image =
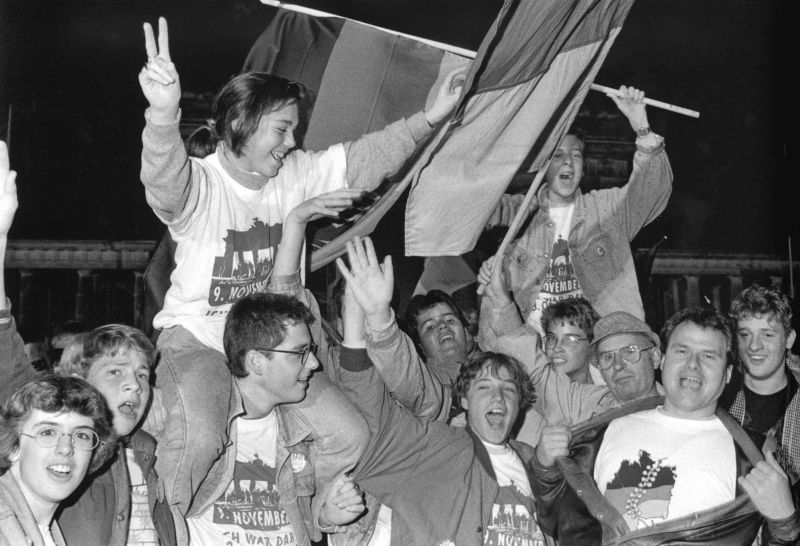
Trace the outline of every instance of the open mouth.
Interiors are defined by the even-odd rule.
[[[496,409],[487,411],[486,418],[490,425],[494,427],[500,427],[504,424],[505,418],[505,412],[501,410]]]
[[[767,355],[759,355],[749,354],[748,356],[749,360],[750,360],[755,363],[761,363],[765,361],[767,359]]]
[[[286,152],[274,151],[270,154],[277,162],[282,162],[286,155]]]
[[[71,476],[72,470],[71,466],[66,464],[53,464],[47,466],[47,470],[50,475],[57,479],[63,480],[67,479]]]
[[[123,415],[128,417],[133,418],[137,416],[138,404],[131,402],[126,402],[118,406],[119,412]]]
[[[446,342],[451,342],[455,341],[455,336],[451,333],[446,333],[442,335],[441,335],[439,339],[439,343],[442,344]]]
[[[573,180],[574,176],[574,172],[563,172],[559,174],[559,179],[563,181],[569,181]]]
[[[699,389],[702,385],[702,379],[692,376],[685,376],[680,378],[680,383],[682,387],[692,389]]]

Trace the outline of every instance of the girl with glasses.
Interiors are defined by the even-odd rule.
[[[0,410],[0,525],[0,544],[32,544],[38,546],[65,545],[64,539],[54,518],[58,505],[76,490],[89,472],[93,472],[103,465],[111,455],[116,441],[110,412],[102,395],[88,383],[78,378],[49,375],[25,383],[7,399]]]

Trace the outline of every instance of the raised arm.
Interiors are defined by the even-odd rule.
[[[394,282],[391,257],[387,256],[382,264],[378,261],[371,240],[357,238],[347,243],[350,268],[339,258],[337,264],[353,293],[354,298],[363,310],[366,318],[366,344],[369,357],[381,376],[386,386],[394,399],[418,416],[445,421],[448,417],[451,398],[449,382],[445,382],[421,360],[410,339],[398,329],[390,304],[393,292]]]
[[[429,109],[388,125],[382,130],[367,134],[356,140],[345,144],[347,159],[346,179],[348,186],[369,189],[375,188],[386,178],[396,173],[414,151],[418,143],[430,134],[435,126],[449,116],[458,101],[467,67],[450,72],[440,86],[433,104]]]
[[[5,267],[5,256],[7,248],[8,234],[18,205],[16,183],[16,172],[10,169],[8,150],[5,142],[0,141],[0,375],[3,379],[0,383],[0,403],[4,402],[11,393],[21,384],[35,377],[37,373],[29,364],[25,355],[23,341],[17,331],[11,312],[10,303],[6,296],[4,279]]]
[[[608,95],[626,117],[637,136],[636,143],[637,150],[634,155],[632,171],[627,185],[622,188],[607,190],[617,194],[615,209],[612,213],[624,230],[630,241],[646,225],[660,215],[666,206],[671,193],[673,176],[670,164],[665,149],[663,138],[654,133],[650,129],[644,101],[644,92],[634,88],[622,86],[620,90],[624,96]]]
[[[783,545],[796,544],[800,538],[800,515],[794,505],[789,483],[787,476],[775,458],[773,452],[768,452],[764,460],[757,463],[755,467],[746,476],[738,478],[739,483],[748,495],[758,510],[766,518],[765,531],[765,544],[774,545]]]
[[[159,31],[157,39],[149,22],[143,25],[147,60],[138,77],[142,91],[150,106],[145,113],[146,124],[142,137],[143,141],[141,179],[146,189],[147,201],[162,221],[169,223],[177,219],[188,204],[190,197],[191,163],[186,152],[179,130],[179,105],[181,90],[178,72],[170,56],[167,20],[161,17],[159,21]]]

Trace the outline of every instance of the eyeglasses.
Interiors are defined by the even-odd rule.
[[[655,348],[655,345],[642,348],[636,345],[629,345],[614,351],[607,351],[598,353],[596,360],[593,361],[594,365],[601,370],[606,370],[610,368],[614,365],[617,353],[623,361],[628,364],[635,364],[640,361],[642,352]]]
[[[571,350],[576,348],[580,342],[588,341],[588,337],[581,337],[575,334],[565,334],[560,340],[563,347],[568,350]],[[553,334],[547,334],[545,337],[545,348],[548,350],[553,350],[557,345],[559,340],[557,336]]]
[[[254,350],[260,351],[281,353],[299,355],[300,359],[301,365],[305,365],[308,359],[308,356],[312,353],[316,353],[318,346],[312,341],[309,346],[304,349],[299,351],[283,350],[276,349],[270,348],[254,348]]]
[[[61,432],[53,428],[47,427],[40,429],[33,434],[21,433],[20,434],[34,439],[39,446],[49,448],[57,446],[63,436],[69,436],[73,447],[78,450],[85,451],[90,451],[99,445],[100,441],[98,434],[94,430],[88,429],[80,429],[71,433]]]

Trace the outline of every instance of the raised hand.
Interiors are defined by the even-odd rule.
[[[382,265],[378,260],[371,239],[355,237],[352,241],[347,241],[347,251],[350,268],[346,266],[341,258],[336,260],[337,267],[347,282],[355,299],[364,311],[368,323],[374,327],[385,326],[391,319],[390,305],[392,297],[394,283],[393,270],[391,256],[386,256]]]
[[[614,95],[610,93],[606,95],[613,100],[621,112],[626,116],[634,131],[649,126],[644,100],[645,96],[644,92],[632,87],[621,86],[619,90],[622,96]]]
[[[491,298],[500,305],[506,305],[512,302],[508,289],[505,276],[505,272],[502,267],[498,268],[495,274],[491,274],[494,262],[498,256],[492,256],[483,262],[479,271],[478,278],[478,282],[486,287],[486,296]]]
[[[8,150],[5,142],[0,140],[0,237],[6,237],[13,221],[14,216],[18,206],[16,179],[17,173],[10,169]]]
[[[339,525],[345,525],[356,519],[365,509],[365,505],[363,493],[351,477],[343,475],[335,481],[330,488],[325,502],[321,510],[320,519],[322,524],[326,526]]]
[[[148,101],[152,110],[151,115],[160,117],[155,121],[172,122],[177,115],[181,92],[180,84],[177,70],[171,59],[169,49],[169,36],[166,18],[160,17],[158,38],[156,39],[152,26],[148,23],[143,23],[147,60],[139,75],[139,82],[145,97]]]
[[[788,478],[774,457],[773,452],[768,452],[764,461],[760,461],[746,476],[738,478],[739,483],[748,495],[760,513],[764,516],[771,519],[782,519],[791,516],[795,511],[789,486]]]
[[[449,116],[455,107],[461,94],[461,89],[464,85],[467,67],[463,67],[454,70],[449,73],[438,89],[434,102],[429,109],[425,111],[425,116],[429,124],[433,126]]]
[[[345,188],[319,195],[296,206],[289,214],[287,221],[292,221],[303,224],[325,217],[337,218],[341,212],[351,207],[359,199],[363,196],[364,190],[349,188]]]

